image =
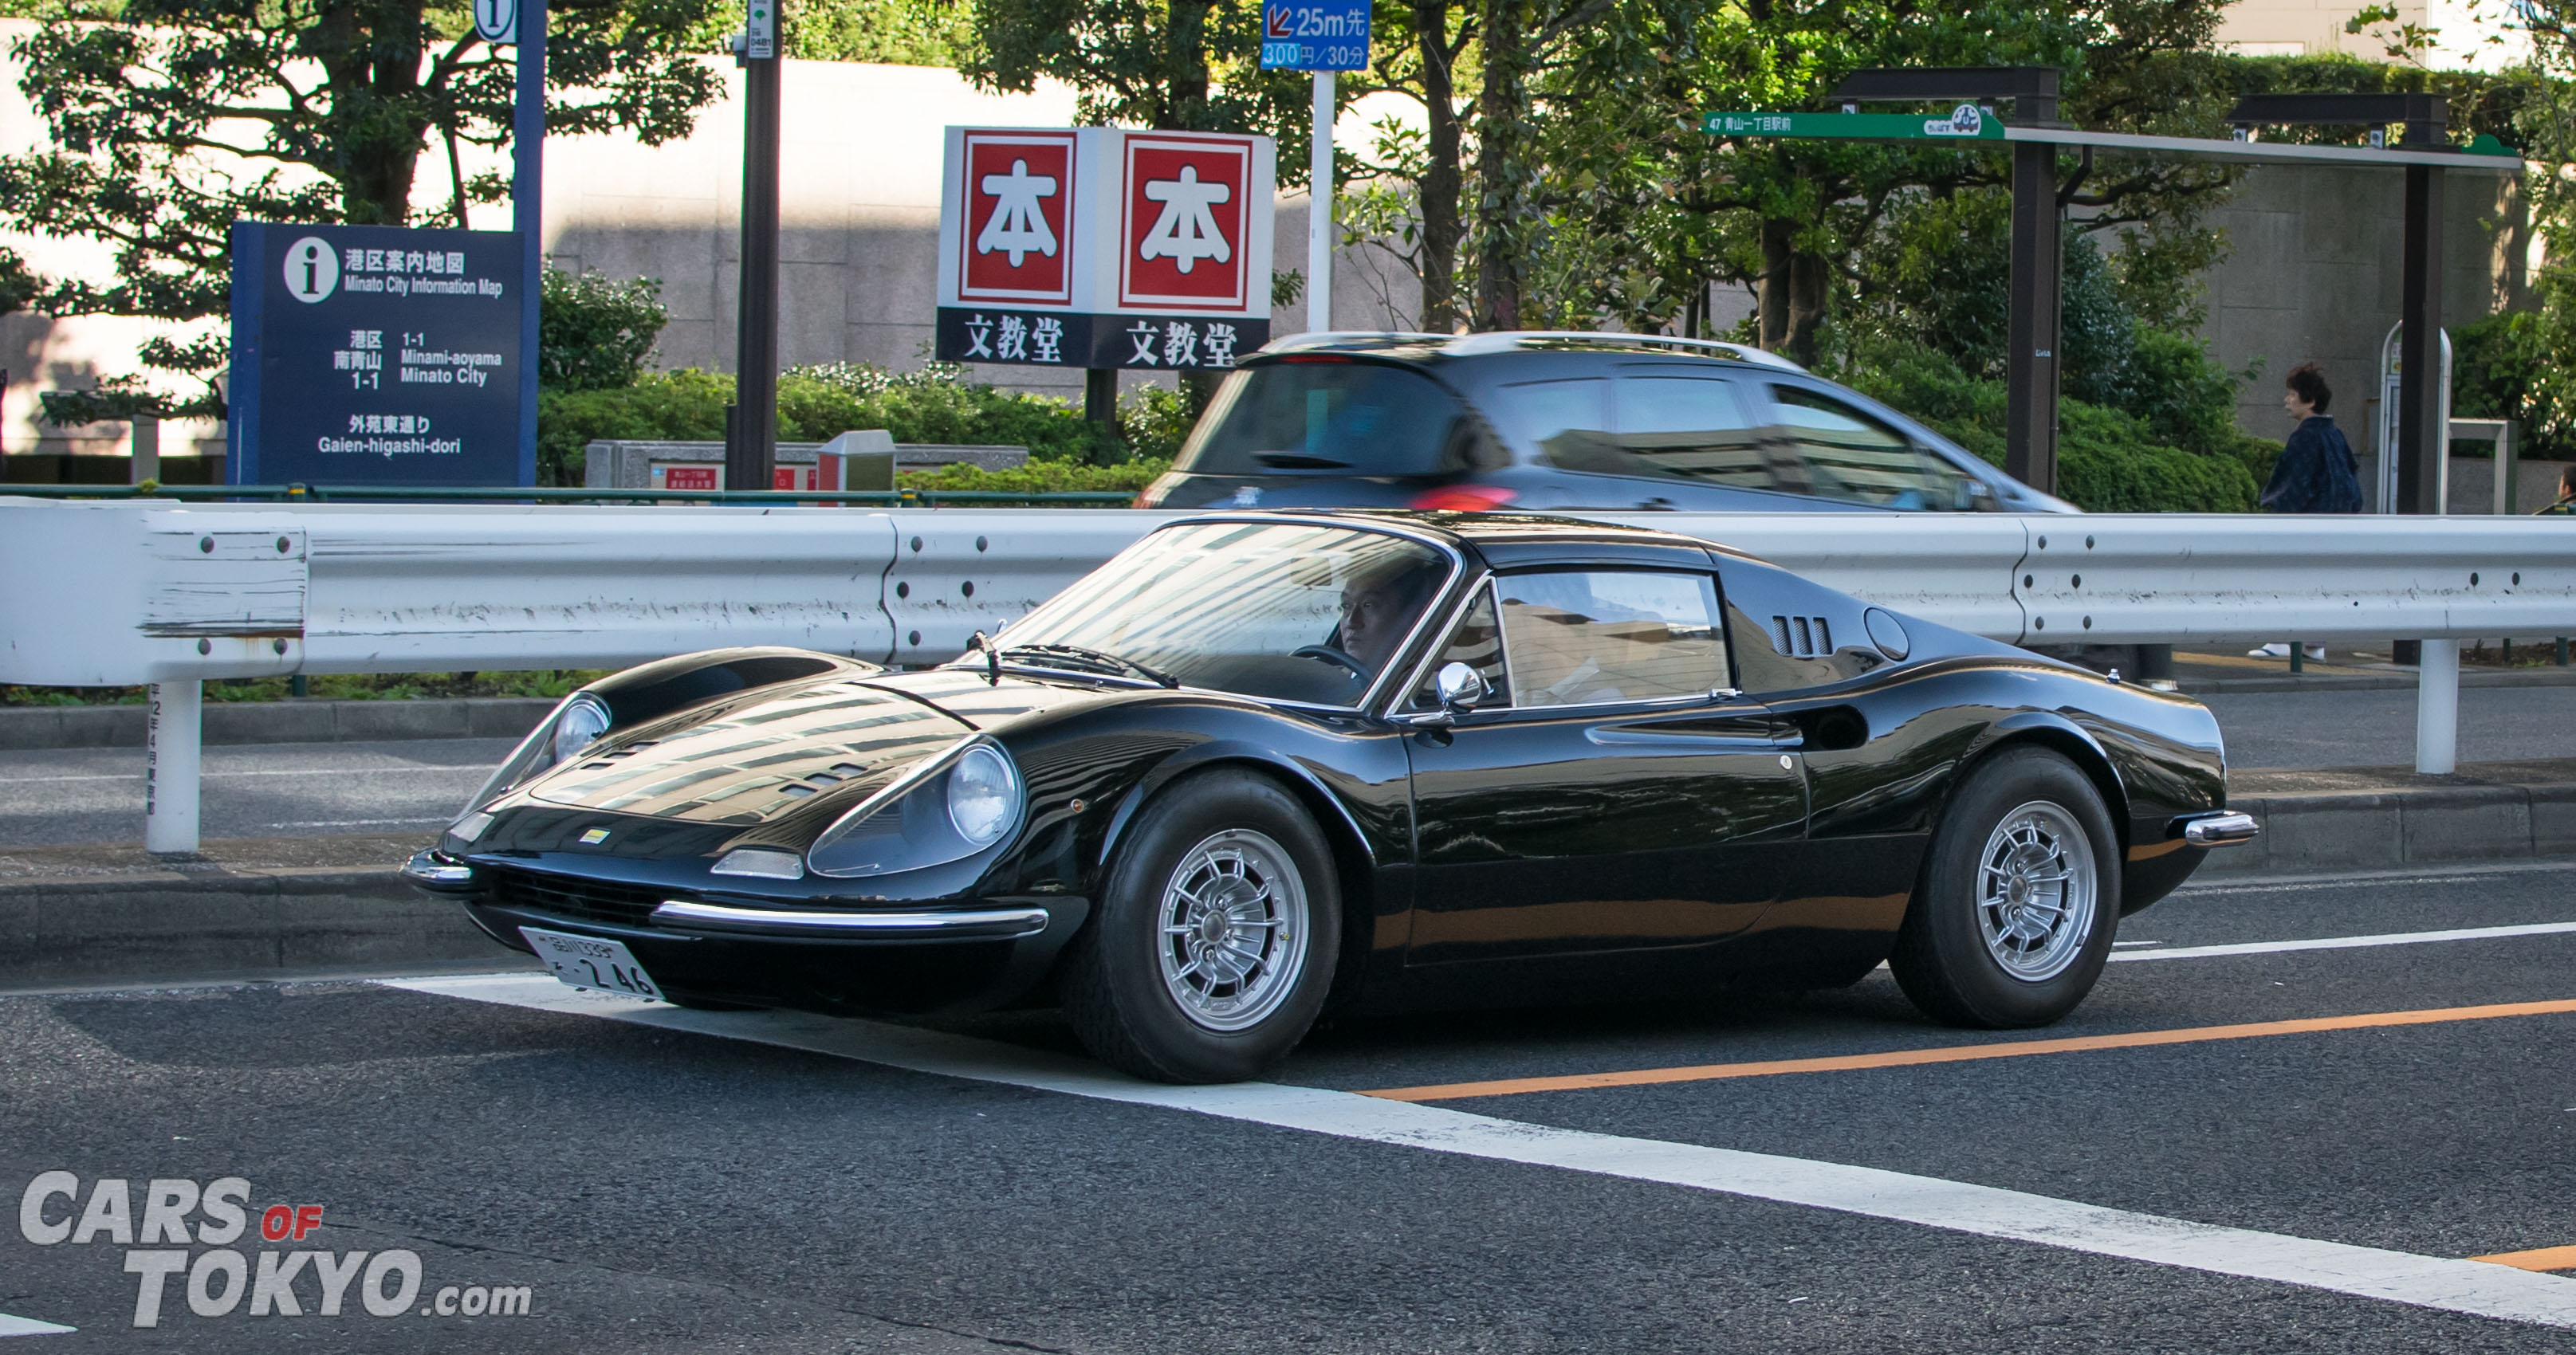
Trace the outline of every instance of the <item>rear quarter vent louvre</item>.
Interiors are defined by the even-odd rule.
[[[1775,649],[1784,656],[1806,658],[1831,655],[1834,651],[1829,622],[1821,617],[1775,615],[1770,620]]]

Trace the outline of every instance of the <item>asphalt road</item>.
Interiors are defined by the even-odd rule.
[[[609,1004],[525,976],[447,989],[571,1011],[350,982],[0,998],[0,1206],[49,1170],[77,1177],[75,1195],[40,1201],[39,1230],[87,1215],[101,1177],[132,1181],[140,1228],[147,1180],[244,1179],[247,1203],[320,1206],[320,1227],[302,1242],[192,1245],[187,1256],[290,1251],[416,1253],[421,1288],[405,1297],[401,1265],[376,1277],[387,1317],[365,1315],[361,1274],[331,1318],[311,1266],[287,1282],[304,1316],[251,1316],[210,1261],[197,1315],[185,1273],[168,1281],[155,1328],[133,1327],[140,1283],[102,1205],[92,1241],[39,1246],[0,1223],[0,1314],[78,1328],[29,1349],[386,1350],[1317,1352],[2576,1352],[2576,1270],[2555,1278],[2457,1259],[2576,1244],[2576,1013],[2468,1016],[2451,1009],[2576,998],[2576,930],[2121,962],[2053,1039],[2424,1010],[2421,1023],[1887,1066],[1403,1103],[1314,1092],[1159,1093],[1076,1062],[1052,1013],[990,1017],[942,1032]],[[1281,1085],[1342,1091],[1994,1045],[2030,1035],[1943,1030],[1914,1017],[1883,973],[1831,994],[1342,1022],[1319,1033],[1278,1075]],[[2124,957],[2209,945],[2576,922],[2576,868],[2522,866],[2367,879],[2222,884],[2183,892],[2123,927]],[[2219,1272],[2322,1242],[2380,1249],[2419,1304],[2359,1296],[2331,1265],[2302,1285]],[[2136,1260],[2085,1205],[2262,1234],[2166,1227],[2178,1264]],[[1980,1188],[2015,1190],[1988,1222],[2076,1216],[2048,1245],[1962,1231],[1956,1202],[1998,1199]],[[1465,1111],[1463,1139],[1310,1125],[1376,1108],[1399,1117]],[[1772,1181],[1852,1181],[1853,1167],[1889,1173],[1836,1209],[1758,1198]],[[529,1289],[530,1316],[439,1316],[494,1286]],[[2537,1322],[2469,1315],[2485,1277],[2517,1291]],[[1588,1146],[1570,1166],[1507,1158],[1569,1142]],[[1674,1171],[1715,1161],[1710,1182],[1673,1185]]]
[[[424,740],[401,742],[209,747],[203,750],[203,835],[209,839],[424,830],[448,821],[513,744],[511,740]],[[2411,691],[2223,695],[2206,699],[2222,720],[2234,767],[2406,766],[2412,763],[2415,713]],[[140,837],[143,799],[142,752],[133,748],[0,752],[0,847],[132,841]],[[2462,694],[2460,759],[2464,762],[2576,756],[2576,687],[2469,690]]]

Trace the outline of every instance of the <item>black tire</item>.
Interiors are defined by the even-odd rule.
[[[2019,746],[1999,753],[1975,769],[1943,814],[1889,964],[1904,993],[1925,1015],[1952,1025],[1979,1028],[2033,1027],[2053,1023],[2078,1006],[2097,980],[2116,934],[2122,869],[2115,827],[2094,783],[2065,757],[2046,749]],[[2044,878],[2051,850],[2071,878],[2090,877],[2090,904],[2071,920],[2071,892],[2051,898]],[[2027,845],[2017,847],[2006,836],[2007,819],[2028,832]],[[1990,856],[1999,863],[1992,898],[1984,897]],[[2024,861],[2033,868],[2014,894],[2014,877]]]
[[[1285,1057],[1311,1027],[1327,996],[1339,947],[1340,902],[1331,847],[1298,800],[1275,781],[1254,772],[1218,768],[1170,785],[1143,809],[1113,861],[1093,919],[1069,947],[1062,971],[1063,1005],[1078,1038],[1100,1060],[1143,1078],[1180,1083],[1239,1081],[1258,1077]],[[1239,929],[1166,937],[1166,905],[1205,918],[1188,899],[1221,895],[1239,900],[1245,913],[1285,920]],[[1219,980],[1244,952],[1207,949],[1215,939],[1247,945],[1255,932],[1262,962],[1247,969],[1233,989]]]

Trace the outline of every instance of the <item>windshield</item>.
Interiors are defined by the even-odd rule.
[[[1188,473],[1237,475],[1310,474],[1377,476],[1443,474],[1469,469],[1475,458],[1474,438],[1454,399],[1428,378],[1407,369],[1369,364],[1295,360],[1236,372],[1228,381],[1198,425],[1174,468]]]
[[[1169,675],[1182,684],[1265,698],[1354,706],[1400,649],[1451,572],[1443,554],[1403,537],[1343,527],[1286,523],[1196,523],[1155,532],[1006,630],[994,641],[1006,662],[1086,672],[1115,672],[1122,663]]]

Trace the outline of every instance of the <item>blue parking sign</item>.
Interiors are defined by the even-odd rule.
[[[1364,0],[1265,0],[1263,39],[1260,58],[1261,68],[1318,71],[1362,71],[1368,67],[1370,38],[1370,3]]]

